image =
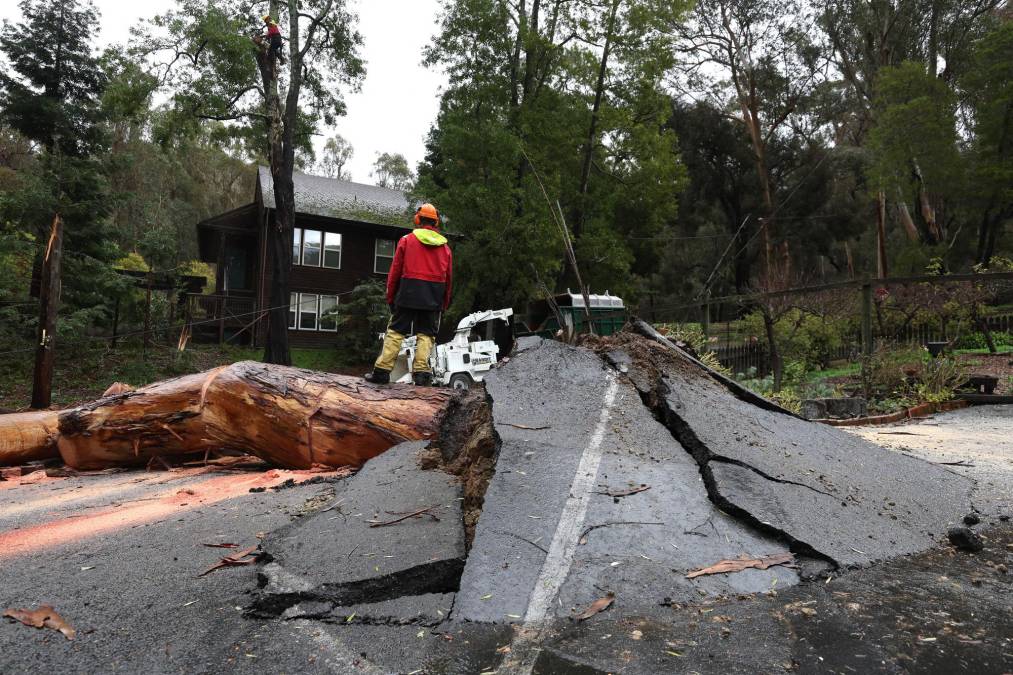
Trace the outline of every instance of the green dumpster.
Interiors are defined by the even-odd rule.
[[[553,300],[565,325],[577,333],[587,333],[588,312],[594,333],[601,336],[607,336],[619,332],[625,324],[628,318],[624,302],[620,297],[609,294],[590,294],[588,298],[590,312],[585,311],[585,301],[583,295],[568,291],[554,296]],[[517,333],[519,335],[536,335],[547,338],[553,338],[561,327],[553,308],[548,300],[540,300],[530,304]]]

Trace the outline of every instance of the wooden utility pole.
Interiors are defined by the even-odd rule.
[[[63,237],[63,222],[58,213],[54,218],[51,228],[51,234],[44,253],[40,289],[40,314],[33,383],[33,390],[31,408],[44,409],[51,405],[51,392],[55,353],[55,332],[61,286],[61,260]]]

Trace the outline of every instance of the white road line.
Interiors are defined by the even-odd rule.
[[[503,673],[530,673],[538,654],[538,636],[541,626],[569,573],[592,492],[602,459],[602,443],[619,388],[618,380],[610,373],[599,420],[581,457],[555,532],[538,578],[530,596],[526,613],[518,636],[512,645],[509,659],[498,672]]]

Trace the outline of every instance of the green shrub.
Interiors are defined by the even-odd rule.
[[[702,363],[712,369],[730,377],[732,376],[731,370],[722,364],[715,353],[711,351],[709,341],[699,324],[661,324],[658,326],[667,330],[667,337],[675,341],[682,342],[690,346],[698,356]]]
[[[953,347],[956,349],[984,349],[988,347],[984,334],[980,332],[976,332],[963,335],[955,342]],[[1006,332],[993,332],[991,334],[994,344],[998,347],[1009,346],[1013,346],[1013,334]]]
[[[829,367],[834,352],[838,350],[853,331],[849,322],[844,319],[819,316],[795,309],[788,312],[775,323],[775,339],[784,364],[784,383],[801,382],[807,373]],[[762,313],[757,310],[746,316],[743,322],[747,332],[767,343]]]
[[[389,318],[384,284],[374,280],[368,280],[359,284],[347,295],[342,297],[338,305],[331,314],[336,318],[338,332],[336,338],[339,360],[345,365],[359,365],[371,363],[375,359],[380,347],[378,335],[386,329]]]

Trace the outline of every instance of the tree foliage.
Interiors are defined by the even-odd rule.
[[[372,175],[379,186],[403,191],[411,189],[414,180],[414,176],[404,155],[397,153],[385,153],[378,154],[374,162]]]
[[[325,144],[318,168],[321,175],[342,180],[350,180],[351,176],[345,167],[354,154],[354,150],[351,144],[340,134],[336,134],[328,139]]]
[[[674,133],[666,124],[671,110],[663,83],[672,59],[669,40],[659,27],[685,7],[673,2],[494,2],[490,0],[468,0],[446,3],[438,37],[427,59],[446,68],[450,78],[419,174],[418,194],[435,202],[447,216],[450,227],[467,235],[459,255],[463,288],[458,285],[456,309],[519,303],[575,281],[572,270],[566,268],[560,220],[572,231],[576,256],[585,283],[597,289],[634,294],[657,264],[658,252],[648,239],[662,232],[675,212],[684,175]]]

